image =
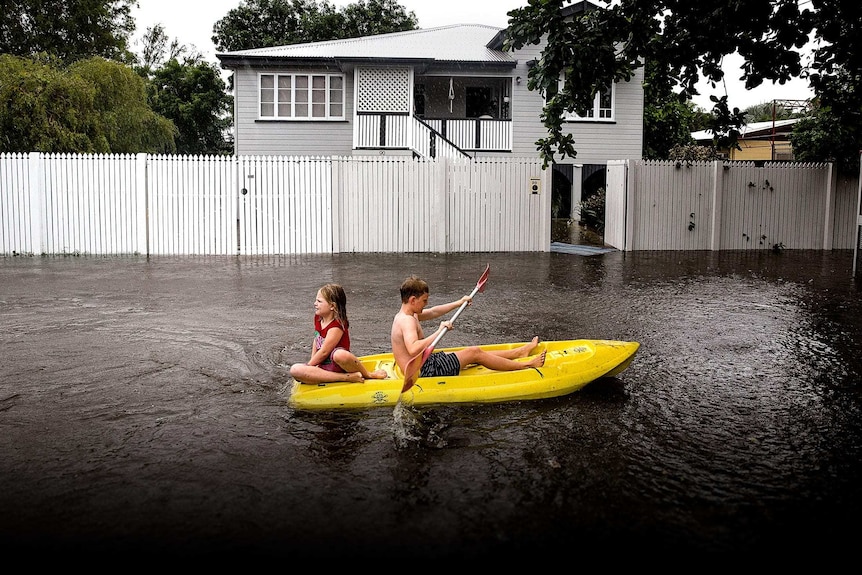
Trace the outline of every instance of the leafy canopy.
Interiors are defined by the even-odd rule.
[[[174,127],[170,121],[153,112],[147,104],[144,80],[125,65],[98,57],[80,60],[67,67],[51,57],[27,58],[0,54],[0,152],[47,152],[106,153],[169,152],[174,150]]]
[[[181,63],[174,57],[154,71],[148,87],[149,102],[155,112],[173,121],[177,129],[176,142],[177,154],[228,154],[233,150],[225,136],[231,125],[232,97],[225,92],[225,83],[214,65],[200,60]]]
[[[809,34],[818,32],[817,24],[824,17],[818,9],[843,0],[811,0],[814,12],[795,0],[729,0],[721,3],[672,0],[600,0],[604,8],[588,2],[576,3],[570,18],[563,17],[564,0],[529,0],[527,6],[511,11],[506,47],[514,50],[548,39],[539,59],[528,75],[528,87],[550,96],[543,111],[542,120],[548,130],[548,137],[536,141],[537,147],[547,164],[555,155],[576,157],[573,136],[563,130],[562,119],[566,112],[585,113],[597,92],[615,82],[631,80],[637,68],[650,61],[655,67],[649,78],[650,88],[662,93],[673,91],[683,103],[698,94],[696,85],[704,76],[715,89],[723,79],[722,60],[725,55],[739,53],[745,61],[740,78],[749,90],[768,80],[783,83],[804,73],[800,51],[809,41]],[[709,97],[713,104],[711,130],[725,140],[716,142],[718,146],[734,145],[745,117],[737,107],[731,109],[726,95]],[[560,77],[563,88],[555,90]]]
[[[0,12],[0,53],[29,57],[44,53],[67,63],[87,57],[100,56],[109,59],[122,60],[126,57],[128,39],[134,30],[134,21],[130,14],[132,7],[137,5],[137,0],[3,0]]]
[[[218,51],[231,51],[356,37],[366,35],[411,30],[417,28],[418,22],[414,13],[408,12],[394,0],[358,0],[339,11],[327,1],[305,0],[246,0],[214,24],[212,40]]]

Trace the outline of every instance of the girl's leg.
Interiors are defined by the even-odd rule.
[[[334,372],[326,370],[316,366],[312,366],[302,363],[298,363],[291,366],[290,371],[290,375],[295,379],[303,383],[311,384],[337,382],[345,381],[360,382],[364,381],[362,374],[357,372],[347,373]]]
[[[359,373],[365,379],[384,379],[388,376],[384,370],[377,370],[370,372],[352,352],[342,349],[336,349],[332,355],[333,361],[348,373]]]

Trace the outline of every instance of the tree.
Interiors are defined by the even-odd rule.
[[[173,122],[176,128],[176,152],[182,154],[229,154],[233,147],[226,137],[232,124],[233,97],[227,92],[225,83],[217,66],[205,61],[200,53],[187,47],[176,39],[170,41],[160,23],[145,31],[142,40],[142,51],[137,72],[147,79],[148,103],[154,111]]]
[[[817,27],[817,47],[814,51],[809,82],[816,96],[816,109],[809,121],[801,121],[795,126],[791,140],[794,147],[794,154],[799,160],[814,161],[835,161],[840,172],[858,175],[860,167],[860,150],[862,146],[862,16],[858,3],[851,0],[812,0],[811,5],[815,11]]]
[[[130,15],[131,7],[138,4],[136,0],[4,0],[0,12],[0,53],[22,56],[34,56],[41,53],[49,54],[65,63],[92,56],[101,56],[108,59],[122,60],[126,57],[128,38],[134,30],[134,22]]]
[[[180,44],[177,39],[170,41],[160,23],[146,29],[141,39],[142,47],[140,57],[134,56],[138,64],[136,67],[140,74],[148,78],[152,76],[153,70],[172,59],[189,58],[196,62],[202,60],[203,56],[197,52],[191,53],[185,45]]]
[[[156,153],[173,152],[176,148],[175,143],[176,129],[168,119],[161,116],[152,110],[148,104],[146,94],[146,83],[129,67],[120,63],[109,61],[99,57],[81,60],[72,64],[69,68],[69,73],[84,80],[95,89],[95,107],[100,123],[100,131],[106,136],[110,153],[136,153],[143,152]]]
[[[413,12],[408,13],[393,0],[361,0],[347,6],[340,12],[325,0],[318,2],[314,0],[246,0],[214,24],[212,40],[218,51],[230,51],[347,38],[369,33],[382,33],[416,29],[417,21]]]
[[[782,120],[802,117],[804,114],[799,111],[779,102],[769,101],[748,107],[744,111],[747,123],[772,121],[773,120]]]
[[[840,172],[853,175],[859,173],[860,147],[859,143],[862,139],[859,122],[841,121],[831,108],[820,106],[796,124],[790,138],[796,160],[803,161],[821,162],[826,161],[835,163]],[[847,100],[855,98],[855,90],[848,86]],[[832,93],[832,102],[838,101],[838,94]],[[844,105],[838,102],[838,106]]]
[[[860,29],[856,3],[845,0],[811,0],[812,11],[796,0],[731,0],[721,3],[662,0],[602,0],[607,8],[588,7],[565,22],[561,12],[563,0],[530,0],[527,6],[509,12],[510,20],[506,44],[511,50],[538,43],[546,37],[548,42],[528,75],[528,87],[548,95],[562,77],[564,86],[548,99],[541,118],[548,130],[548,137],[537,141],[537,147],[547,163],[556,155],[576,157],[573,137],[561,131],[564,112],[585,112],[598,91],[617,81],[628,81],[644,62],[654,62],[656,67],[652,81],[661,86],[672,87],[682,102],[697,94],[696,84],[705,76],[714,88],[723,78],[722,57],[738,52],[745,61],[741,78],[749,90],[768,80],[782,83],[803,73],[800,49],[808,43],[810,34],[817,38],[844,42],[844,52],[832,51],[821,54],[820,66],[833,63],[835,69],[848,65],[858,71],[859,50],[851,42],[858,42]],[[718,147],[735,145],[745,116],[737,107],[731,109],[726,95],[709,97],[713,103],[711,128],[717,136]],[[854,34],[839,34],[840,25],[833,32],[830,24],[852,19]],[[838,4],[845,6],[837,16],[832,9]]]
[[[672,149],[695,144],[690,133],[705,128],[709,123],[709,115],[696,106],[691,101],[685,102],[681,101],[668,85],[653,81],[655,66],[653,62],[648,62],[645,67],[644,94],[644,146],[643,154],[645,158],[657,160],[668,159]]]
[[[414,12],[408,12],[394,0],[359,0],[356,2],[348,5],[342,10],[341,15],[344,21],[339,33],[339,38],[350,38],[417,29],[418,22]]]
[[[233,98],[226,93],[224,81],[215,65],[200,60],[180,62],[174,57],[155,71],[148,87],[149,102],[155,112],[173,121],[177,129],[176,142],[176,152],[182,154],[230,154],[232,149],[225,136],[232,123],[230,114]]]
[[[147,105],[144,80],[125,65],[98,57],[81,60],[65,68],[58,60],[45,56],[38,58],[25,58],[0,54],[0,152],[58,152],[103,153],[165,152],[174,150],[173,126],[170,121],[152,112]]]

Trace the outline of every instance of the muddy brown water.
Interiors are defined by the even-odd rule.
[[[62,558],[115,567],[226,564],[250,565],[259,560],[377,561],[366,565],[415,567],[476,565],[581,565],[598,560],[606,565],[683,564],[692,555],[733,562],[757,558],[770,567],[814,557],[824,566],[849,557],[858,541],[862,488],[862,292],[851,274],[853,252],[616,252],[593,256],[565,254],[346,254],[277,258],[0,257],[0,346],[0,544],[6,560]],[[629,370],[565,397],[531,402],[413,408],[409,430],[396,423],[391,407],[345,412],[297,412],[290,408],[287,366],[310,355],[314,293],[321,284],[337,281],[346,287],[354,351],[362,355],[387,351],[390,320],[399,307],[398,285],[412,272],[430,281],[432,305],[470,292],[487,264],[491,265],[490,280],[439,346],[547,339],[599,338],[637,340],[642,346]]]

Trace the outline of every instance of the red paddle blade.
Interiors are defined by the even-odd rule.
[[[401,393],[403,393],[410,389],[414,384],[417,378],[424,360],[421,353],[410,360],[405,369],[405,375]]]
[[[434,346],[430,344],[423,352],[412,359],[411,360],[406,367],[406,372],[401,393],[403,393],[408,390],[413,386],[421,371],[422,366],[434,350]]]
[[[486,270],[485,270],[477,283],[477,291],[481,294],[484,290],[484,286],[488,279],[490,268],[490,264],[487,264]]]
[[[427,360],[434,350],[434,345],[429,345],[424,351],[422,355],[422,365]]]

